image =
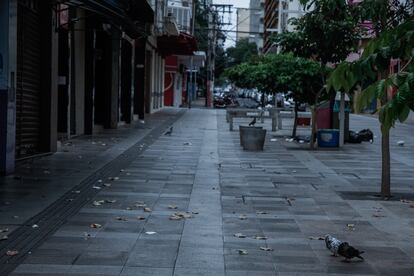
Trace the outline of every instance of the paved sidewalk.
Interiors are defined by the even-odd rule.
[[[379,141],[357,145],[346,145],[345,149],[309,151],[304,145],[286,142],[282,137],[285,132],[268,133],[264,152],[245,152],[240,148],[238,131],[229,132],[224,110],[190,109],[175,123],[172,136],[161,136],[120,171],[111,175],[112,180],[97,181],[94,185],[102,187],[79,211],[70,216],[64,224],[36,249],[18,266],[13,275],[218,275],[250,275],[254,276],[281,275],[414,275],[414,208],[410,208],[410,203],[400,202],[400,197],[414,201],[414,147],[413,126],[407,125],[398,126],[392,133],[393,169],[393,190],[396,196],[391,201],[381,201],[372,195],[379,190],[380,163]],[[329,233],[365,251],[365,261],[342,262],[340,258],[332,258],[321,240],[313,239]],[[376,119],[353,115],[351,124],[353,129],[371,128],[378,135]],[[398,147],[395,142],[401,139],[406,141],[406,147]],[[263,125],[270,130],[269,121]],[[269,140],[277,135],[277,141]]]

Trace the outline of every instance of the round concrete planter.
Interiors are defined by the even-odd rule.
[[[241,126],[239,127],[240,133],[240,143],[244,150],[258,151],[263,150],[266,134],[266,130],[262,129],[262,127],[253,127]]]

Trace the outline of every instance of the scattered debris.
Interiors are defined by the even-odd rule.
[[[152,210],[150,208],[146,207],[145,209],[144,207],[144,212],[152,212]]]
[[[2,228],[4,229],[0,229],[0,233],[4,233],[9,231],[9,229],[7,228]]]
[[[119,177],[109,177],[108,179],[112,181],[116,181],[119,180]]]
[[[271,138],[270,141],[272,142],[276,142],[278,140],[275,138]]]
[[[175,205],[170,205],[169,204],[168,209],[176,209],[179,208]]]
[[[290,207],[291,205],[292,207],[292,202],[296,200],[293,198],[286,197],[286,200]]]
[[[353,224],[347,224],[348,230],[353,231],[355,231],[355,225]]]
[[[256,211],[256,214],[268,214],[268,212],[264,211]]]
[[[120,172],[124,172],[126,170],[122,169],[121,168]]]
[[[199,214],[199,212],[195,211],[190,212],[193,214]]]
[[[192,143],[190,142],[186,142],[182,145],[188,146],[192,146]]]
[[[260,250],[267,251],[274,251],[274,249],[269,247],[260,247]]]
[[[39,228],[39,225],[35,224],[33,224],[32,227],[34,229]]]
[[[127,219],[123,217],[116,217],[116,220],[121,221],[127,221]]]
[[[387,216],[377,213],[375,213],[371,216],[376,217],[385,217]]]
[[[325,240],[325,238],[321,236],[322,237],[309,236],[309,239],[312,240]]]
[[[107,203],[111,203],[109,204],[115,203],[118,201],[116,200],[109,200],[107,199],[103,202]]]
[[[136,203],[134,206],[137,208],[144,208],[148,205],[140,203]]]
[[[133,209],[131,207],[127,207],[126,210],[130,210],[129,211]]]
[[[140,220],[145,220],[146,218],[142,216],[137,216],[137,219]]]
[[[102,226],[102,225],[95,223],[94,223],[89,226],[92,228],[101,228]]]
[[[92,236],[88,233],[86,232],[85,232],[84,233],[84,239],[87,240]]]
[[[99,200],[97,201],[93,201],[93,203],[91,203],[95,206],[100,206],[106,202],[103,200]]]
[[[3,241],[8,239],[8,236],[6,235],[2,236],[0,236],[0,241]]]
[[[104,181],[101,179],[100,179],[96,182],[101,183]]]
[[[257,234],[254,238],[258,240],[267,240],[267,237],[263,236],[259,236]]]
[[[8,250],[6,253],[7,256],[14,256],[19,254],[20,253],[16,250]]]
[[[72,198],[70,198],[65,200],[68,202],[71,202],[75,200]]]
[[[146,231],[148,232],[144,232],[148,235],[153,235],[157,233],[158,232],[150,231]]]
[[[239,249],[237,250],[240,255],[248,255],[248,251],[245,249]]]
[[[246,235],[245,235],[241,233],[238,233],[234,234],[235,237],[240,238],[246,238]]]
[[[108,183],[104,183],[103,186],[108,187],[109,187],[113,184]]]
[[[239,218],[241,220],[246,220],[247,218],[247,216],[245,215],[240,215]]]
[[[402,147],[403,146],[405,145],[405,141],[401,140],[397,142],[397,145]]]
[[[403,203],[412,204],[414,203],[414,201],[409,200],[405,199],[404,199],[399,200]]]
[[[92,188],[97,190],[101,190],[103,188],[99,186],[93,186]]]
[[[79,190],[73,190],[72,193],[79,194],[82,192]]]

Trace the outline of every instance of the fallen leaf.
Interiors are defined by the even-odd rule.
[[[79,190],[75,190],[73,191],[72,192],[72,193],[79,194],[80,194],[81,191]]]
[[[414,203],[414,201],[409,200],[405,199],[401,199],[400,201],[404,203],[405,203],[409,204]]]
[[[126,210],[132,210],[132,208],[131,207],[127,207]]]
[[[84,233],[84,239],[87,240],[92,236],[88,233],[86,232],[85,232]]]
[[[355,229],[355,225],[353,224],[347,224],[348,230],[354,231]]]
[[[71,202],[75,200],[72,198],[68,198],[70,199],[66,199],[66,201]]]
[[[122,217],[116,217],[116,220],[121,221],[127,221],[127,219]]]
[[[95,206],[100,206],[105,202],[102,200],[98,200],[100,201],[93,201],[93,203],[91,203]]]
[[[254,238],[258,240],[267,240],[267,237],[263,236],[255,236]]]
[[[180,220],[184,218],[179,216],[173,215],[168,218],[171,220]]]
[[[142,216],[137,216],[137,219],[140,220],[145,220],[146,218]]]
[[[96,182],[101,183],[104,181],[101,179],[100,179]]]
[[[147,231],[149,232],[144,232],[149,235],[153,235],[157,233],[158,232],[151,231]]]
[[[4,233],[9,231],[9,229],[7,228],[2,228],[4,229],[0,229],[0,233]]]
[[[269,247],[260,247],[261,250],[266,251],[272,251],[275,250]]]
[[[144,207],[144,212],[152,212],[152,210],[150,208],[146,207],[145,209]]]
[[[199,212],[195,211],[190,212],[193,214],[199,214]]]
[[[239,249],[237,250],[240,255],[248,255],[248,251],[245,249]]]
[[[191,146],[193,144],[190,142],[186,142],[182,145]]]
[[[187,212],[178,212],[174,213],[174,217],[175,216],[181,217],[186,219],[191,218],[192,218],[192,215]]]
[[[256,211],[256,214],[269,214],[265,211]]]
[[[6,253],[7,256],[14,256],[20,253],[16,250],[8,250]]]
[[[0,236],[0,241],[7,240],[8,238],[8,236],[6,235],[2,236]]]
[[[102,189],[102,187],[98,186],[94,186],[91,188],[98,190]]]
[[[35,228],[39,228],[40,227],[36,224],[34,224],[33,223],[32,228],[37,229]]]
[[[102,226],[102,225],[95,223],[94,223],[89,226],[92,228],[101,228]]]
[[[312,240],[325,240],[325,238],[323,237],[318,237],[310,236],[309,239]]]
[[[115,203],[118,201],[116,200],[105,200],[106,203]]]
[[[104,183],[103,186],[108,187],[112,186],[111,185],[110,183]]]
[[[145,208],[146,206],[146,204],[135,204],[134,206],[137,208]]]
[[[176,209],[179,208],[175,205],[170,205],[169,204],[168,209]]]
[[[371,216],[375,217],[385,217],[387,216],[380,214],[376,213]]]
[[[235,237],[240,238],[246,238],[246,235],[245,235],[241,233],[238,233],[234,234]]]
[[[271,138],[270,141],[272,142],[276,142],[278,140],[275,138]]]
[[[120,172],[124,172],[126,170],[122,169],[121,168]]]
[[[239,218],[241,220],[246,220],[247,218],[247,216],[245,215],[240,215]]]

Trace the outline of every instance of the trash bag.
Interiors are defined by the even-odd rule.
[[[374,139],[374,135],[372,131],[369,129],[364,129],[360,131],[359,130],[358,134],[360,137],[362,141],[367,141],[371,143],[373,143]]]
[[[355,132],[350,130],[349,132],[349,136],[348,141],[350,143],[361,143],[362,141],[362,139],[360,135],[358,134],[360,133]]]

